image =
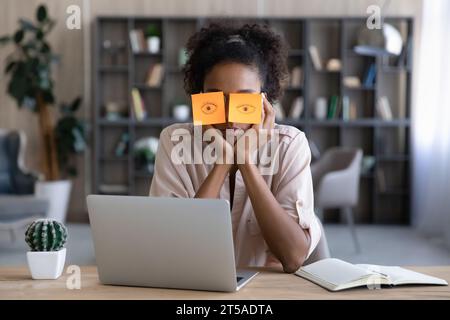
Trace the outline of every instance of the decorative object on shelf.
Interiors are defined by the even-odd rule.
[[[161,42],[161,35],[156,24],[150,24],[146,27],[145,31],[145,35],[147,40],[147,50],[151,53],[155,54],[160,52]]]
[[[289,112],[289,118],[298,119],[301,117],[304,107],[304,101],[302,96],[299,96],[294,99],[290,109]]]
[[[336,58],[333,58],[328,60],[326,66],[326,70],[333,72],[336,72],[341,70],[342,66],[341,60]]]
[[[275,119],[276,121],[280,121],[284,120],[285,116],[284,110],[283,107],[280,102],[275,102],[272,104],[274,111],[275,109]]]
[[[393,116],[392,117],[392,112],[388,98],[386,96],[382,96],[378,98],[376,106],[379,116],[384,120],[392,120]]]
[[[318,71],[322,70],[322,63],[319,52],[316,46],[312,45],[310,46],[309,47],[309,52],[311,57],[311,61],[313,62],[314,69]]]
[[[386,23],[382,23],[382,29],[369,29],[365,25],[360,28],[357,39],[357,44],[354,48],[355,52],[362,55],[374,56],[393,55],[397,56],[401,54],[403,43],[400,32],[396,28],[391,25]]]
[[[371,156],[367,155],[362,158],[361,169],[361,173],[363,174],[367,174],[371,173],[374,168],[376,160],[374,156]]]
[[[172,113],[174,118],[179,121],[185,121],[189,119],[190,115],[191,109],[187,104],[183,103],[179,103],[175,104],[172,110]]]
[[[185,47],[183,47],[179,49],[178,61],[178,65],[180,68],[184,67],[187,62],[189,57],[188,58],[188,53]]]
[[[108,39],[104,39],[102,43],[102,48],[105,54],[109,57],[108,61],[106,61],[102,64],[107,65],[114,65],[112,66],[120,65],[120,63],[124,63],[119,61],[120,52],[125,48],[125,45],[123,41],[112,42],[112,41]]]
[[[361,80],[356,76],[346,76],[343,78],[343,82],[346,87],[351,88],[357,88],[361,87]]]
[[[161,84],[164,72],[164,68],[162,64],[163,63],[155,63],[150,66],[147,73],[146,84],[150,87],[159,87]]]
[[[153,167],[157,150],[158,149],[159,139],[155,137],[145,137],[138,140],[134,143],[133,150],[133,154],[135,158],[136,166],[139,170],[145,170],[150,173],[153,171]]]
[[[126,112],[125,103],[123,103],[115,101],[108,101],[105,105],[105,118],[112,121],[119,120],[127,116]]]
[[[31,223],[28,227],[25,233],[25,240],[31,250],[27,252],[27,261],[30,272],[33,279],[56,279],[60,277],[64,268],[66,253],[66,248],[64,248],[67,238],[67,229],[62,223],[52,219],[38,219]]]
[[[293,67],[290,73],[290,87],[295,88],[301,87],[303,82],[303,74],[302,67],[300,66],[297,66]]]
[[[115,148],[114,152],[115,156],[120,157],[122,157],[128,154],[129,144],[129,136],[128,132],[123,132],[125,133],[122,133],[118,142]]]
[[[327,115],[327,99],[324,97],[318,97],[315,102],[314,115],[316,119],[321,120],[326,119]]]
[[[15,49],[5,60],[6,64],[5,73],[11,75],[7,87],[8,94],[15,100],[19,108],[24,107],[38,114],[42,144],[42,171],[45,178],[37,183],[35,190],[40,196],[48,198],[50,205],[49,217],[58,219],[62,221],[65,219],[67,204],[61,204],[62,199],[69,199],[70,189],[67,185],[72,182],[67,178],[76,174],[76,161],[71,155],[83,152],[86,144],[85,125],[84,121],[78,119],[75,115],[81,104],[81,98],[77,97],[70,104],[60,104],[58,118],[55,126],[50,106],[57,105],[54,93],[54,81],[52,77],[52,66],[60,60],[60,56],[56,55],[49,44],[49,36],[56,21],[48,16],[46,6],[40,4],[36,11],[36,22],[25,19],[19,19],[20,26],[13,34],[0,37],[0,44],[13,44]],[[42,191],[47,189],[57,190],[49,193]]]

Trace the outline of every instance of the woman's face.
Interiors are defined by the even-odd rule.
[[[206,75],[204,80],[203,93],[209,92],[221,91],[225,94],[226,123],[212,125],[221,131],[224,136],[225,134],[225,129],[241,129],[245,131],[253,125],[244,123],[236,123],[228,122],[229,94],[232,93],[260,93],[262,85],[259,76],[258,70],[254,67],[239,63],[233,62],[225,62],[215,65]]]

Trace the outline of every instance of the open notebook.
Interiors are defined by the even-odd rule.
[[[383,266],[364,264],[353,264],[334,258],[327,258],[300,268],[294,273],[299,276],[307,279],[331,291],[337,291],[362,286],[366,286],[369,288],[374,288],[378,285],[388,285],[392,286],[406,284],[416,284],[449,285],[446,281],[441,279],[395,266]]]

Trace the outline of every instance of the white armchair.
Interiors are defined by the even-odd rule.
[[[335,147],[326,151],[322,157],[316,162],[311,165],[311,169],[313,180],[315,199],[315,205],[318,216],[322,219],[324,209],[340,208],[344,213],[352,235],[356,251],[360,253],[360,247],[355,228],[352,208],[358,203],[360,172],[360,167],[363,153],[361,149],[345,147]]]

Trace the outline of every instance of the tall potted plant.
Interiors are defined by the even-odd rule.
[[[43,148],[42,172],[45,178],[37,183],[35,191],[38,196],[47,197],[50,201],[50,208],[49,217],[64,222],[71,188],[71,181],[64,178],[76,173],[68,160],[71,153],[83,152],[85,145],[85,134],[84,123],[76,118],[75,113],[81,104],[81,98],[77,98],[69,104],[61,104],[60,109],[62,117],[55,123],[50,111],[50,107],[56,104],[54,94],[54,83],[51,72],[53,64],[58,62],[59,58],[52,50],[47,38],[56,22],[48,16],[46,7],[42,5],[36,9],[36,22],[23,19],[19,19],[19,27],[13,34],[0,37],[0,45],[12,44],[15,49],[6,59],[5,73],[10,75],[7,91],[10,96],[15,99],[19,108],[24,107],[36,113],[38,117]]]

